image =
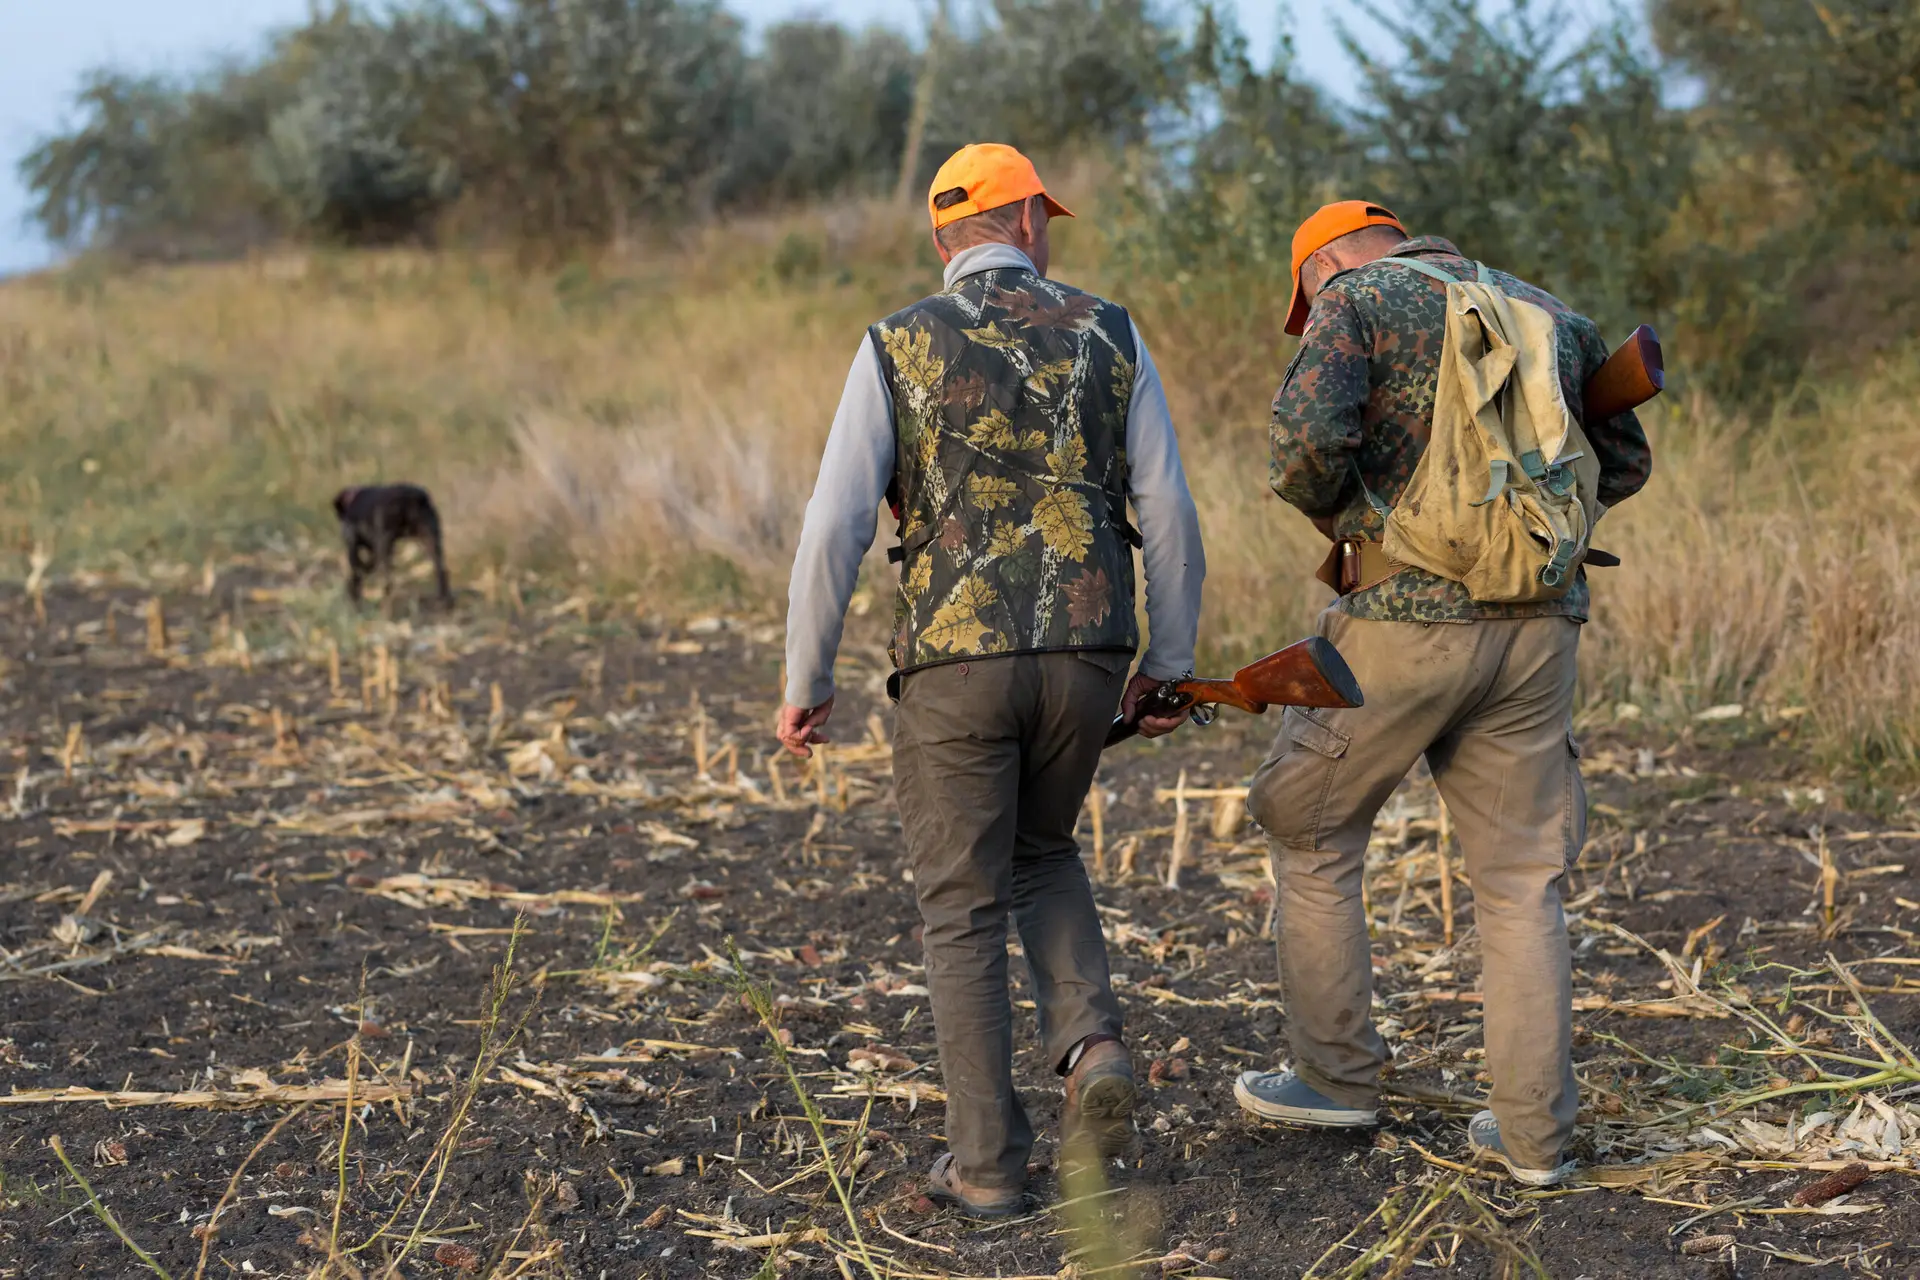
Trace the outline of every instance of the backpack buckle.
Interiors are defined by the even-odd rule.
[[[1567,582],[1577,550],[1577,544],[1570,540],[1558,541],[1553,558],[1540,568],[1536,577],[1542,585],[1551,588],[1559,588]]]

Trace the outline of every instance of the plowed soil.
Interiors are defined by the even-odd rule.
[[[632,1277],[868,1274],[852,1224],[883,1275],[1048,1276],[1131,1260],[1130,1274],[1250,1277],[1453,1273],[1609,1277],[1920,1273],[1914,1044],[1920,1041],[1917,833],[1840,810],[1794,776],[1789,721],[1710,723],[1675,737],[1633,723],[1586,732],[1594,838],[1570,878],[1587,1178],[1551,1194],[1525,1193],[1469,1160],[1463,1122],[1483,1092],[1470,886],[1452,883],[1454,948],[1446,947],[1431,786],[1412,778],[1382,820],[1369,878],[1382,1018],[1398,1056],[1389,1121],[1377,1134],[1325,1135],[1252,1122],[1233,1102],[1235,1074],[1285,1060],[1262,852],[1232,796],[1189,799],[1180,886],[1165,883],[1180,804],[1160,793],[1240,786],[1273,724],[1237,718],[1113,752],[1102,771],[1100,890],[1139,1072],[1152,1077],[1135,1147],[1093,1205],[984,1228],[930,1210],[920,1176],[943,1147],[938,1067],[888,777],[879,655],[856,649],[825,769],[768,766],[778,633],[717,619],[672,629],[598,601],[463,602],[451,617],[347,620],[328,581],[238,568],[205,589],[162,592],[164,638],[147,617],[152,589],[104,581],[0,598],[0,822],[0,1164],[0,1277],[148,1275],[97,1208],[171,1276],[236,1275],[308,1277],[333,1253],[365,1274]],[[1017,1063],[1042,1139],[1033,1184],[1043,1205],[1059,1198],[1051,1141],[1059,1087],[1031,1047]],[[851,1189],[852,1221],[829,1185],[794,1080],[816,1101]],[[1871,1178],[1818,1211],[1790,1204],[1795,1191],[1856,1160]],[[1728,1007],[1765,1014],[1806,1057],[1762,1037]],[[134,1106],[46,1098],[59,1089],[111,1091]],[[55,1158],[55,1134],[97,1205]]]

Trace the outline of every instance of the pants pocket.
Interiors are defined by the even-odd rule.
[[[1130,652],[1115,650],[1073,650],[1071,655],[1076,661],[1088,664],[1109,675],[1124,673],[1131,667],[1134,655]]]
[[[1271,837],[1287,847],[1310,848],[1317,844],[1322,816],[1336,776],[1350,745],[1349,735],[1312,716],[1307,710],[1286,708],[1274,750],[1257,773],[1249,791],[1248,810],[1254,821]]]
[[[1565,826],[1565,866],[1570,870],[1578,859],[1584,847],[1587,833],[1587,806],[1584,782],[1580,767],[1582,751],[1579,743],[1570,726],[1565,735],[1567,755],[1566,811]]]

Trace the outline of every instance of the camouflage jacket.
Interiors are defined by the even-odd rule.
[[[1445,329],[1445,289],[1418,272],[1372,263],[1334,277],[1315,298],[1304,335],[1274,400],[1270,431],[1272,489],[1281,497],[1340,536],[1379,540],[1385,523],[1368,502],[1359,482],[1390,507],[1407,485],[1429,439]],[[1560,599],[1526,604],[1491,604],[1472,601],[1464,585],[1410,568],[1369,589],[1342,598],[1338,606],[1354,617],[1377,620],[1434,622],[1549,615],[1588,617],[1589,593],[1584,577]],[[1493,280],[1510,295],[1543,307],[1556,317],[1560,370],[1567,402],[1578,412],[1584,383],[1610,354],[1595,324],[1542,290],[1496,269]],[[1651,449],[1637,417],[1630,413],[1585,428],[1601,467],[1598,501],[1610,508],[1641,490],[1651,473]],[[1388,256],[1417,257],[1458,276],[1471,279],[1474,267],[1448,240],[1430,236],[1406,240]]]
[[[959,278],[951,287],[880,322],[871,332],[893,405],[902,566],[893,643],[894,664],[902,671],[978,655],[1084,649],[1134,650],[1137,645],[1131,531],[1125,519],[1127,422],[1137,360],[1129,316],[1117,305],[1018,268],[994,268]]]

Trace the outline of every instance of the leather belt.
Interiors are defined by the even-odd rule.
[[[1336,540],[1314,576],[1342,596],[1373,587],[1410,566],[1387,556],[1381,543],[1362,539],[1348,538]]]

